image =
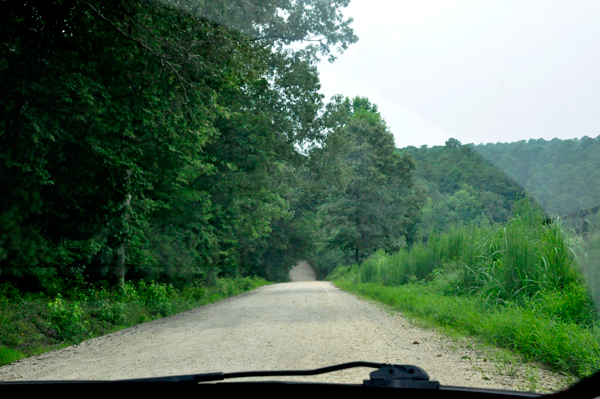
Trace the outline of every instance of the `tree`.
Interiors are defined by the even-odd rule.
[[[122,282],[127,272],[141,276],[198,275],[203,268],[218,271],[221,262],[242,258],[238,252],[229,257],[222,253],[241,251],[236,234],[221,234],[241,227],[259,232],[245,248],[255,246],[269,231],[270,219],[284,217],[286,201],[272,185],[276,180],[260,179],[259,187],[241,188],[235,184],[239,169],[244,180],[269,174],[268,169],[291,157],[295,143],[316,134],[311,122],[319,107],[313,78],[290,85],[293,99],[283,100],[284,90],[257,86],[294,79],[293,69],[334,48],[341,52],[356,38],[340,11],[349,1],[339,0],[327,4],[319,1],[219,1],[57,0],[53,1],[0,2],[0,88],[5,95],[0,99],[0,186],[9,188],[0,192],[0,269],[3,276],[69,274],[87,268],[85,273]],[[269,104],[271,113],[263,118],[256,114],[267,101],[252,103],[250,92],[277,99]],[[217,188],[227,187],[237,210],[226,217],[229,199],[220,198]],[[299,40],[315,44],[288,54],[281,48]],[[250,160],[257,149],[256,164],[265,161],[267,171],[254,174]],[[236,149],[222,157],[225,143]],[[271,143],[268,138],[277,128],[281,134]],[[281,157],[271,155],[285,147]],[[242,99],[231,100],[231,92]],[[252,204],[241,204],[243,196]]]
[[[338,107],[330,107],[331,115],[345,116],[345,121],[336,118],[333,131],[329,133],[322,148],[314,149],[311,153],[311,167],[321,202],[318,208],[323,221],[323,226],[328,232],[330,246],[337,247],[352,254],[352,259],[358,263],[380,248],[389,251],[397,251],[414,238],[415,228],[424,199],[423,191],[414,186],[412,176],[415,166],[411,156],[396,154],[392,135],[377,111],[377,107],[364,98],[338,100]]]
[[[479,148],[469,144],[461,145],[456,139],[449,139],[445,146],[423,147],[408,147],[398,151],[411,154],[416,162],[415,176],[419,186],[426,188],[428,197],[432,200],[425,206],[420,229],[422,235],[427,235],[431,230],[442,231],[453,225],[474,222],[506,222],[512,213],[512,207],[516,199],[525,195],[524,189],[501,169],[494,165],[492,160],[481,155]]]
[[[445,143],[445,147],[448,148],[459,148],[462,144],[461,142],[456,139],[452,138],[449,138]]]

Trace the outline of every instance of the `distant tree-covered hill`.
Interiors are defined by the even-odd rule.
[[[442,230],[454,224],[475,221],[503,222],[515,211],[515,201],[528,197],[538,206],[542,208],[547,217],[568,215],[571,219],[579,217],[594,220],[600,200],[600,136],[596,138],[536,140],[478,145],[463,145],[455,139],[449,139],[444,146],[403,148],[398,151],[410,153],[416,160],[415,176],[419,184],[427,189],[428,201],[423,211],[421,229],[424,235],[432,229]]]
[[[407,147],[398,151],[411,154],[416,162],[415,176],[418,184],[427,189],[428,200],[423,210],[421,228],[422,234],[427,234],[431,229],[444,230],[453,225],[472,221],[481,222],[505,222],[513,211],[513,203],[519,198],[524,198],[526,194],[522,187],[491,162],[476,151],[472,145],[462,145],[457,139],[449,139],[444,146],[426,147]]]
[[[600,205],[600,136],[596,138],[585,137],[567,140],[555,139],[548,141],[542,139],[516,142],[480,145],[473,147],[476,151],[521,185],[533,197],[540,203],[549,215],[563,215],[594,207]]]

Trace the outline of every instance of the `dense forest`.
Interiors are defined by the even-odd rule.
[[[600,195],[597,185],[589,183],[598,181],[600,166],[600,138],[584,138],[567,140],[555,139],[548,141],[542,139],[507,143],[489,143],[484,145],[462,144],[456,139],[449,139],[444,146],[402,148],[398,152],[412,154],[416,164],[415,177],[418,185],[426,189],[428,199],[423,210],[420,227],[421,235],[425,237],[433,230],[438,232],[447,230],[451,226],[472,222],[483,223],[505,223],[512,215],[524,212],[522,200],[527,198],[530,206],[536,209],[541,218],[566,217],[563,221],[569,227],[577,229],[597,226]]]
[[[474,150],[491,162],[521,186],[534,198],[540,203],[548,214],[554,216],[559,216],[593,208],[600,205],[600,188],[596,183],[600,176],[600,137],[594,138],[584,137],[580,139],[561,140],[556,138],[549,141],[541,139],[508,143],[499,143],[474,146]]]
[[[0,366],[27,356],[224,298],[275,281],[287,281],[289,269],[300,260],[308,260],[319,278],[337,278],[380,299],[389,294],[389,301],[448,325],[455,325],[520,351],[561,370],[585,375],[600,366],[597,327],[599,317],[588,294],[600,296],[600,277],[596,274],[599,236],[564,233],[569,217],[590,229],[600,205],[600,157],[600,138],[472,145],[449,139],[444,146],[396,149],[393,135],[376,105],[366,98],[338,95],[326,100],[321,93],[317,63],[324,57],[331,62],[358,39],[342,12],[350,0],[236,0],[230,1],[48,0],[0,3],[0,241]],[[557,341],[541,350],[537,331],[549,331],[546,341]],[[502,323],[477,324],[493,318],[503,316]],[[573,324],[557,333],[556,321]],[[381,285],[399,290],[383,295]],[[569,358],[576,345],[586,350]],[[562,222],[553,217],[568,214]]]
[[[75,278],[112,285],[129,280],[163,281],[182,286],[197,280],[210,284],[217,277],[253,275],[284,281],[290,266],[300,259],[310,260],[321,278],[338,264],[359,263],[379,249],[394,252],[435,231],[443,231],[457,224],[506,222],[516,211],[515,202],[529,195],[550,216],[596,206],[600,199],[597,187],[586,183],[598,174],[597,139],[538,141],[472,146],[449,139],[445,146],[395,149],[392,135],[376,106],[365,98],[322,98],[316,62],[323,56],[332,60],[358,39],[341,13],[348,0],[338,0],[328,5],[318,1],[295,2],[259,1],[165,3],[127,0],[77,2],[73,1],[1,3],[0,86],[4,94],[0,114],[0,271],[2,280],[36,292]]]
[[[471,222],[484,223],[504,223],[515,211],[514,207],[518,200],[526,198],[527,194],[524,189],[500,169],[480,154],[470,145],[462,145],[458,140],[450,138],[444,146],[426,147],[409,147],[398,151],[409,154],[415,159],[416,165],[415,177],[419,186],[425,188],[428,198],[423,210],[420,227],[421,235],[425,237],[433,231],[445,231],[452,226]]]
[[[2,93],[0,114],[0,278],[27,291],[59,290],[64,281],[83,280],[92,283],[122,285],[127,280],[164,281],[181,287],[195,280],[211,285],[217,277],[253,275],[282,280],[293,263],[302,258],[312,260],[322,277],[338,262],[362,261],[378,248],[394,251],[413,240],[425,194],[413,184],[414,163],[411,156],[395,152],[393,137],[377,110],[367,99],[336,97],[326,104],[321,93],[316,63],[322,56],[332,60],[357,39],[341,11],[349,0],[296,2],[268,0],[171,2],[124,0],[79,2],[79,1],[2,2],[0,6],[0,86]]]

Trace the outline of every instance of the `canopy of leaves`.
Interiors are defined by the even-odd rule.
[[[179,281],[200,277],[209,279],[218,274],[263,273],[261,255],[272,224],[291,217],[287,200],[290,190],[283,182],[300,159],[295,145],[320,137],[318,114],[322,104],[315,64],[317,54],[331,55],[331,49],[342,51],[357,39],[340,10],[349,2],[289,1],[216,1],[59,0],[53,1],[0,2],[0,88],[4,94],[0,100],[0,186],[7,188],[0,193],[0,272],[4,279],[20,279],[33,288],[57,276],[87,275],[90,279],[157,278]],[[299,51],[284,50],[282,46],[303,41],[314,44]]]
[[[407,154],[400,155],[395,150],[393,137],[374,105],[364,98],[358,97],[352,100],[337,98],[329,107],[327,120],[332,129],[325,139],[323,146],[312,150],[309,163],[314,186],[317,212],[329,247],[343,250],[345,262],[353,261],[358,263],[379,248],[389,251],[396,251],[412,240],[424,198],[423,192],[413,185],[414,160]]]
[[[485,223],[504,222],[512,215],[514,202],[527,196],[524,189],[493,163],[478,153],[472,145],[462,145],[458,140],[450,138],[444,146],[424,147],[409,147],[397,150],[401,153],[411,154],[416,162],[415,177],[419,186],[426,188],[429,199],[423,210],[421,229],[421,235],[427,235],[432,230],[443,231],[451,226],[472,222]]]

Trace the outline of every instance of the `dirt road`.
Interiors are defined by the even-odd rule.
[[[270,285],[242,295],[85,342],[79,345],[37,356],[0,368],[0,380],[109,379],[119,379],[221,371],[228,372],[248,370],[305,369],[358,360],[419,365],[442,384],[510,389],[526,388],[533,378],[522,371],[516,378],[502,368],[512,366],[495,363],[473,349],[466,349],[468,342],[457,343],[434,332],[412,326],[401,316],[392,314],[371,303],[339,290],[330,283],[313,281]],[[369,369],[356,369],[323,376],[294,379],[359,383],[368,376]],[[542,388],[551,389],[559,382],[558,376],[541,370],[536,383]]]
[[[314,271],[307,262],[301,261],[294,267],[290,270],[289,277],[291,282],[313,281],[317,281],[316,275]]]

